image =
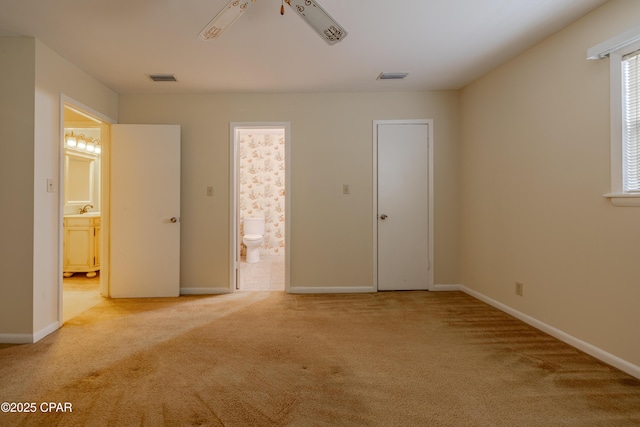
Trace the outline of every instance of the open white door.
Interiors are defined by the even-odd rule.
[[[180,256],[180,125],[113,125],[111,136],[111,176],[110,293],[111,298],[144,297],[166,297],[179,296],[180,290],[179,274]]]

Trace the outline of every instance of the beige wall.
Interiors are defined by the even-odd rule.
[[[0,192],[2,199],[2,214],[0,224],[0,271],[2,275],[0,282],[0,334],[30,334],[32,330],[31,305],[33,290],[32,286],[33,268],[33,182],[34,166],[33,162],[34,144],[34,100],[33,91],[35,79],[35,40],[27,38],[0,37],[0,57],[2,61],[0,72]]]
[[[61,94],[65,94],[104,115],[117,118],[117,95],[81,70],[33,38],[0,37],[0,52],[4,63],[0,71],[0,109],[0,174],[2,178],[0,185],[4,208],[3,213],[0,234],[0,269],[3,275],[0,287],[0,341],[23,342],[34,337],[38,339],[57,328],[60,267],[59,167],[61,124]],[[55,192],[46,192],[46,181],[49,177],[55,181]]]
[[[62,57],[36,39],[35,128],[34,177],[32,191],[34,202],[34,220],[33,227],[35,235],[34,247],[33,306],[33,327],[34,333],[53,327],[58,319],[58,281],[60,276],[59,255],[59,226],[61,222],[59,199],[61,187],[60,182],[61,172],[59,167],[62,135],[61,122],[63,115],[61,108],[61,95],[65,95],[107,117],[117,120],[117,94]],[[57,190],[53,193],[46,193],[46,178],[54,178]]]
[[[138,95],[120,95],[119,109],[120,123],[174,123],[182,127],[181,288],[229,288],[229,122],[290,122],[292,129],[292,170],[287,172],[292,174],[291,285],[298,287],[336,287],[371,286],[373,281],[372,190],[372,121],[378,119],[434,119],[435,165],[435,282],[441,284],[458,283],[458,123],[459,95],[457,91],[445,92],[286,94]],[[351,193],[347,198],[342,193],[343,183],[350,183]],[[214,197],[206,197],[206,186],[214,186]]]
[[[638,342],[640,287],[640,267],[638,245],[640,241],[640,208],[617,208],[601,195],[610,191],[609,123],[609,61],[586,61],[586,49],[635,25],[640,14],[640,2],[631,0],[610,2],[462,90],[461,201],[461,274],[463,285],[636,365],[640,365],[640,346]],[[514,295],[515,281],[524,282],[524,297]]]

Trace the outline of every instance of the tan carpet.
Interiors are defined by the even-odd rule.
[[[0,426],[189,426],[194,425],[267,426],[640,426],[640,382],[462,293],[397,292],[349,295],[290,295],[266,292],[204,297],[185,297],[168,299],[106,300],[68,323],[64,328],[33,345],[0,346],[0,402],[71,402],[73,413],[0,413]]]

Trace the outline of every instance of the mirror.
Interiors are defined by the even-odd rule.
[[[100,194],[100,164],[99,160],[101,131],[99,127],[90,127],[85,125],[81,127],[71,126],[65,126],[64,173],[64,214],[67,215],[80,213],[80,209],[87,205],[93,205],[92,212],[100,212]]]
[[[65,167],[66,171],[65,178],[65,206],[80,208],[87,204],[94,204],[95,199],[94,195],[95,157],[67,152],[65,155]]]

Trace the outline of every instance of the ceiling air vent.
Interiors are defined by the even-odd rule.
[[[376,78],[379,80],[401,80],[407,77],[408,73],[387,73],[383,72]]]
[[[150,74],[149,77],[152,81],[157,82],[177,82],[177,80],[174,75],[170,74]]]

